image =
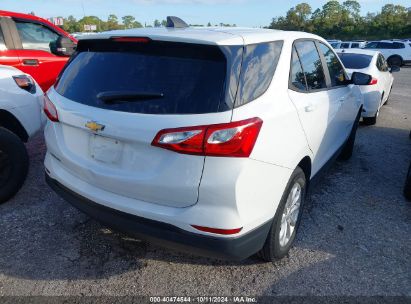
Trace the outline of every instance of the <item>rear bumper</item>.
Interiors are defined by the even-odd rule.
[[[362,117],[374,117],[377,113],[381,104],[381,100],[382,96],[381,93],[372,86],[361,86],[361,91],[364,97],[364,101],[362,113]]]
[[[70,190],[46,174],[46,180],[50,187],[63,198],[75,207],[93,218],[114,229],[134,236],[140,239],[156,243],[162,246],[203,256],[221,259],[240,260],[247,258],[260,250],[263,246],[271,226],[271,221],[267,222],[255,229],[237,238],[222,238],[209,236],[186,231],[170,224],[152,220],[123,212],[96,203]]]

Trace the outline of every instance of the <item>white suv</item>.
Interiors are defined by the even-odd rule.
[[[396,66],[400,67],[403,65],[411,63],[411,43],[404,42],[398,41],[375,41],[367,43],[364,49],[380,51],[386,59],[388,63],[391,67]]]
[[[41,89],[35,81],[28,75],[15,68],[7,66],[0,66],[0,203],[4,203],[16,193],[24,183],[28,170],[29,160],[24,143],[41,129],[42,125],[45,121],[45,117],[42,113],[43,93]]]
[[[45,161],[46,178],[50,186],[76,207],[109,226],[163,245],[218,258],[244,259],[259,251],[264,259],[269,260],[284,257],[294,240],[308,186],[328,161],[341,152],[344,159],[351,156],[362,105],[362,95],[356,84],[367,84],[372,77],[359,73],[352,74],[353,81],[349,80],[339,59],[326,41],[317,36],[299,32],[288,32],[258,29],[227,29],[166,28],[129,30],[104,33],[80,40],[76,53],[46,97],[44,109],[50,120],[44,129],[48,149]]]

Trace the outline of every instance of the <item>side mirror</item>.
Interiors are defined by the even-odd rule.
[[[398,66],[391,66],[389,70],[391,72],[389,73],[399,72],[400,71],[400,67]]]
[[[70,38],[66,37],[60,36],[55,43],[51,43],[50,48],[52,53],[58,56],[70,56],[75,52],[76,46],[76,45]]]
[[[369,85],[372,79],[372,76],[364,73],[358,72],[354,72],[351,77],[351,82],[356,85]]]

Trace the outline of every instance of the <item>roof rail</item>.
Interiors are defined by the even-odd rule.
[[[166,27],[169,28],[188,28],[189,26],[187,23],[180,18],[175,16],[167,16],[167,23]]]

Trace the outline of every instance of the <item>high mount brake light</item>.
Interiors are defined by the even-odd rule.
[[[112,37],[111,40],[118,42],[126,42],[143,43],[148,43],[152,40],[150,38],[144,37]]]
[[[44,112],[49,119],[50,120],[54,122],[59,122],[58,114],[57,110],[55,106],[45,93],[44,97],[44,101],[43,108]]]
[[[224,157],[249,157],[253,149],[263,122],[260,118],[252,118],[250,119],[222,124],[207,125],[169,129],[160,130],[152,142],[152,145],[180,153],[196,155]]]

